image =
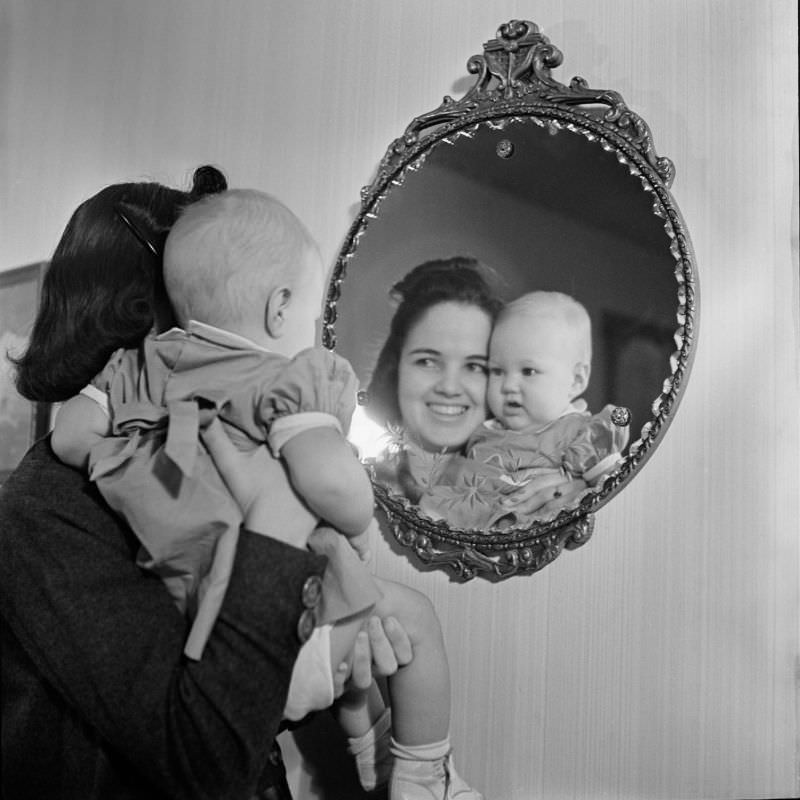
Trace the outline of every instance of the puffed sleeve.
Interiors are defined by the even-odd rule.
[[[126,358],[126,350],[119,348],[113,352],[102,371],[95,376],[90,384],[99,390],[106,393],[109,391],[111,383],[115,375],[122,365],[122,361]]]
[[[267,439],[274,454],[279,454],[281,448],[293,435],[316,427],[334,427],[344,435],[348,432],[355,405],[358,384],[353,369],[345,359],[329,351],[318,348],[312,348],[302,352],[290,361],[276,378],[262,400],[261,418],[267,422]]]
[[[131,359],[136,359],[135,351],[127,351],[119,347],[111,356],[101,372],[96,375],[89,384],[81,389],[79,393],[95,402],[102,410],[107,417],[111,416],[109,397],[110,387],[116,375],[123,367],[123,360],[129,364]]]
[[[595,484],[614,469],[622,459],[622,451],[628,443],[629,435],[629,426],[619,426],[612,423],[611,413],[614,407],[609,404],[599,413],[586,418],[578,434],[567,449],[564,458],[564,466],[573,474],[580,476],[590,484]]]

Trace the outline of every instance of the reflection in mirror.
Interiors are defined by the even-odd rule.
[[[670,161],[655,158],[646,125],[612,92],[593,92],[577,77],[568,89],[548,76],[561,57],[531,23],[508,23],[469,67],[480,74],[477,85],[458,103],[447,98],[440,109],[418,118],[388,151],[336,266],[327,309],[328,332],[338,351],[352,362],[363,387],[371,387],[354,433],[373,469],[377,496],[394,523],[396,535],[429,562],[450,564],[465,578],[482,570],[501,576],[540,568],[566,547],[583,543],[591,532],[591,513],[620,488],[647,456],[669,422],[689,360],[694,309],[693,268],[687,238],[665,183],[673,175]],[[404,298],[424,311],[414,323],[428,325],[427,341],[417,342],[432,370],[455,346],[466,370],[476,368],[468,359],[483,358],[481,403],[468,435],[454,443],[419,434],[407,415],[376,409],[374,373],[393,318]],[[552,307],[536,313],[549,319],[547,327],[531,313],[501,316],[489,346],[488,335],[495,315],[486,309],[468,319],[476,304],[445,292],[446,279],[432,271],[426,281],[443,289],[439,301],[454,300],[463,317],[451,322],[447,303],[429,308],[396,285],[417,265],[454,258],[478,263],[492,290],[504,303],[534,292],[575,299],[588,318],[585,356],[560,351],[573,322],[554,332]],[[527,403],[508,386],[509,359],[569,360],[556,398],[561,408],[522,417]],[[448,429],[471,393],[462,379],[422,398],[428,410],[439,411],[440,430]],[[510,494],[527,501],[527,513],[506,513],[502,502]],[[517,58],[523,69],[497,69],[498,60]],[[370,433],[369,417],[382,425],[377,447]],[[520,432],[537,434],[520,449]],[[410,324],[399,342],[421,331]],[[401,372],[407,354],[398,345]]]
[[[609,152],[579,134],[563,129],[555,133],[529,120],[519,120],[498,130],[496,125],[482,124],[472,137],[458,137],[453,143],[439,142],[428,153],[421,168],[406,173],[402,187],[387,194],[347,267],[348,281],[338,304],[337,351],[348,357],[365,387],[389,328],[392,311],[389,289],[413,267],[431,259],[471,255],[497,272],[504,301],[534,290],[566,292],[584,304],[592,321],[593,359],[591,384],[584,396],[590,409],[599,409],[610,402],[632,409],[631,430],[638,431],[650,415],[650,407],[669,371],[669,356],[675,349],[673,338],[677,326],[674,263],[662,219],[653,214],[652,199],[635,176]],[[631,372],[624,376],[625,352],[639,340],[657,350],[654,368],[660,373],[658,382],[646,384],[647,373]],[[496,150],[504,142],[514,142],[513,156],[500,158]]]

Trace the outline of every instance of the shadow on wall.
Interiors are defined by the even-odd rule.
[[[346,738],[330,712],[322,711],[312,716],[292,730],[291,734],[304,761],[304,768],[311,773],[311,796],[324,800],[388,800],[387,793],[378,791],[367,793],[361,788],[352,757],[347,751]]]

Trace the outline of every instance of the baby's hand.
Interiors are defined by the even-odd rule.
[[[378,532],[378,525],[377,521],[374,517],[367,528],[360,534],[348,538],[349,543],[358,554],[361,560],[365,562],[369,561],[372,555],[370,547],[372,536]]]

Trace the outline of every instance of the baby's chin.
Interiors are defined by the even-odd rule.
[[[533,424],[527,419],[523,419],[519,417],[515,417],[511,418],[498,418],[505,429],[513,431],[519,431],[528,428]]]
[[[548,421],[533,419],[526,414],[516,414],[512,416],[504,415],[496,415],[496,417],[505,429],[516,432],[533,428],[541,428],[548,424]]]
[[[525,414],[514,414],[510,415],[505,413],[503,407],[496,410],[489,408],[490,413],[494,419],[502,428],[513,431],[520,430],[528,426],[530,423]]]

